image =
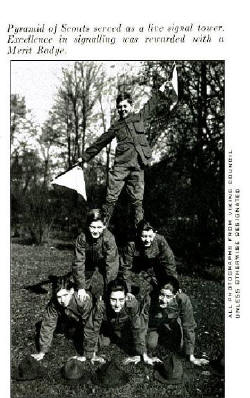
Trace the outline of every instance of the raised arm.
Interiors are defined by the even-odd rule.
[[[157,108],[161,112],[164,110],[165,115],[169,116],[172,110],[178,102],[178,96],[176,91],[173,85],[172,81],[167,81],[157,90],[153,88],[151,97],[148,101],[139,112],[140,116],[145,120],[150,119]]]

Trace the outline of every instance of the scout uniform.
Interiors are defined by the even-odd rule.
[[[143,218],[143,206],[142,206],[144,190],[144,167],[150,164],[152,152],[145,134],[145,127],[144,122],[148,120],[154,110],[170,101],[159,91],[159,93],[154,94],[139,113],[131,113],[125,119],[121,119],[115,122],[109,129],[109,130],[99,137],[94,144],[87,148],[82,158],[82,162],[87,162],[100,152],[101,149],[111,142],[113,138],[117,138],[117,145],[113,170],[109,172],[109,184],[107,188],[106,202],[103,208],[106,218],[106,224],[108,224],[113,212],[114,206],[125,184],[127,193],[134,211],[135,223],[135,227]],[[171,103],[175,100],[171,99]]]
[[[97,351],[98,345],[101,346],[107,345],[111,342],[115,342],[119,344],[119,342],[124,345],[126,337],[130,331],[132,332],[134,350],[137,355],[142,355],[145,351],[145,341],[146,325],[143,318],[141,318],[141,311],[139,303],[134,297],[130,300],[125,302],[124,306],[119,313],[115,313],[109,304],[104,303],[104,301],[99,301],[92,310],[84,331],[85,341],[85,355],[88,359],[92,359],[93,353]]]
[[[172,351],[178,352],[182,349],[185,355],[189,355],[194,354],[195,338],[195,333],[196,323],[194,319],[192,304],[189,297],[186,294],[182,293],[177,293],[175,297],[168,307],[163,309],[159,307],[158,303],[150,305],[150,298],[147,296],[147,301],[148,305],[144,307],[144,313],[146,318],[149,317],[147,339],[147,345],[150,351],[156,348],[159,339],[164,343],[168,345]]]
[[[72,265],[72,271],[73,277],[77,290],[84,288],[86,290],[90,290],[95,297],[102,295],[104,290],[108,283],[117,277],[119,266],[119,259],[117,247],[113,234],[109,231],[106,228],[98,239],[93,239],[88,232],[79,234],[75,244],[75,258]]]
[[[86,321],[89,317],[92,306],[92,301],[90,297],[88,297],[82,302],[77,296],[77,292],[74,292],[66,309],[57,302],[56,298],[52,298],[48,304],[45,311],[42,322],[40,331],[39,340],[40,351],[47,353],[51,345],[53,337],[53,334],[56,329],[59,320],[64,322],[64,326],[67,322],[68,325],[74,326],[75,332],[75,337],[80,339],[79,343],[81,343],[81,349],[83,349],[83,331]]]
[[[165,279],[169,276],[173,276],[177,278],[175,259],[172,251],[165,238],[161,234],[156,234],[153,241],[149,247],[145,248],[139,240],[135,242],[129,242],[122,255],[121,256],[121,271],[123,278],[126,280],[129,291],[131,289],[132,279],[134,274],[139,274],[139,279],[138,283],[141,285],[141,292],[146,289],[143,295],[151,289],[152,284],[159,282]]]

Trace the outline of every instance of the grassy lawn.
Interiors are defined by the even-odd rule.
[[[66,385],[60,376],[60,369],[69,357],[75,355],[74,344],[63,336],[55,336],[50,352],[45,356],[43,363],[47,370],[47,379],[24,382],[12,381],[11,392],[11,398],[68,398],[73,397],[82,398],[86,397],[107,398],[114,398],[175,397],[186,398],[205,397],[209,398],[224,397],[224,377],[215,374],[210,366],[203,368],[196,368],[188,362],[183,359],[183,365],[189,376],[189,381],[183,386],[164,385],[153,379],[153,369],[141,363],[137,365],[127,365],[124,370],[130,375],[130,383],[120,388],[106,389],[89,383],[84,386]],[[32,286],[46,280],[50,274],[59,275],[67,272],[70,268],[73,254],[69,248],[61,249],[46,247],[27,246],[19,244],[12,244],[11,284],[11,333],[12,337],[11,350],[12,366],[14,367],[24,356],[35,352],[35,324],[41,320],[43,311],[50,297],[51,289],[50,284],[44,284],[44,291],[33,292],[26,286]],[[191,297],[197,324],[196,337],[196,356],[200,358],[204,353],[210,359],[214,359],[223,348],[224,342],[224,287],[221,283],[202,279],[196,276],[179,276],[183,290]],[[127,356],[117,347],[113,345],[104,349],[100,352],[108,359],[115,357],[121,360]],[[166,358],[168,353],[163,347],[159,347],[157,354],[162,359]],[[84,365],[88,371],[94,372],[98,367],[85,363]]]

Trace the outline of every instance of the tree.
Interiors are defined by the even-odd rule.
[[[77,161],[81,156],[85,149],[87,137],[87,130],[94,119],[94,110],[97,102],[101,94],[103,85],[103,73],[101,63],[87,62],[75,62],[72,68],[70,67],[62,69],[62,76],[61,85],[58,90],[56,101],[52,109],[51,116],[58,121],[57,129],[61,132],[60,142],[64,147],[64,153],[67,160],[67,166],[69,167]]]
[[[163,114],[154,116],[151,123],[149,132],[155,153],[162,161],[157,168],[160,180],[161,198],[166,198],[165,217],[187,218],[195,224],[195,230],[193,230],[193,241],[196,245],[196,253],[211,253],[211,246],[216,242],[218,248],[213,247],[213,251],[223,253],[224,219],[224,63],[220,61],[199,61],[195,62],[184,61],[178,62],[179,86],[179,102],[170,119]],[[170,64],[156,61],[153,65],[149,64],[147,73],[158,73],[158,81],[161,82],[161,76],[169,72]],[[155,189],[150,186],[156,195]],[[174,178],[171,178],[171,170]]]
[[[23,225],[30,234],[32,241],[39,244],[42,243],[48,234],[53,222],[55,211],[51,205],[49,198],[49,192],[47,188],[47,182],[48,175],[50,146],[51,146],[49,126],[46,123],[41,134],[39,127],[33,122],[31,113],[26,107],[25,98],[12,94],[11,99],[11,194],[12,224],[16,234],[21,219]]]

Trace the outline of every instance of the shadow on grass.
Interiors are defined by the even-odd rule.
[[[70,242],[67,242],[63,243],[58,243],[54,244],[54,247],[59,250],[68,250],[66,251],[70,250],[73,250],[74,248],[74,244]]]
[[[27,285],[23,286],[23,290],[24,289],[36,294],[47,294],[48,292],[49,291],[42,286],[50,284],[52,285],[52,289],[54,289],[56,285],[58,276],[54,275],[50,275],[49,274],[48,279],[42,281],[36,284],[32,285]]]
[[[16,244],[17,244],[25,246],[30,246],[34,245],[34,240],[32,238],[28,237],[12,237],[11,239],[11,243]]]

